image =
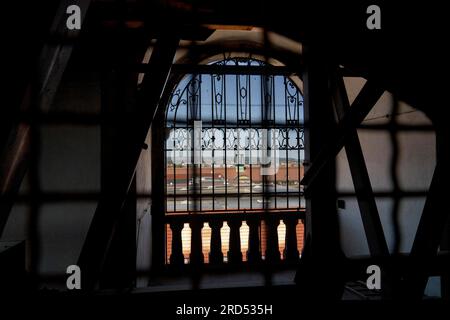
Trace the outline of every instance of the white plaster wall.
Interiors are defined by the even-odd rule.
[[[436,158],[435,153],[435,132],[422,132],[402,131],[397,136],[399,148],[398,171],[398,179],[401,190],[406,191],[426,191],[430,184],[434,170]],[[363,129],[358,129],[358,133],[371,182],[374,192],[390,192],[393,187],[390,172],[390,163],[392,155],[390,136],[388,132]],[[369,251],[356,198],[344,198],[347,208],[338,210],[341,232],[341,240],[344,251],[347,256],[369,255]],[[400,251],[406,253],[410,252],[425,201],[425,197],[401,199],[399,207],[399,216],[401,236],[401,242]],[[392,225],[392,213],[393,199],[377,197],[376,202],[386,239],[391,252],[394,244],[394,237]],[[391,94],[385,93],[365,119],[364,124],[385,124],[391,120],[385,116],[391,115],[392,99]],[[337,156],[337,185],[338,191],[347,192],[354,192],[348,161],[344,149]],[[396,120],[402,124],[431,124],[428,118],[420,111],[414,109],[404,103],[400,103]],[[359,78],[347,78],[345,82],[349,97],[352,102],[365,81]],[[436,294],[438,283],[435,278],[427,288],[427,293]]]
[[[402,131],[397,136],[399,148],[398,171],[398,179],[400,187],[403,191],[427,190],[431,181],[435,164],[435,136],[433,132],[422,132]],[[393,189],[390,171],[390,163],[392,155],[390,136],[389,132],[364,129],[359,129],[358,134],[374,192],[389,192]],[[342,243],[347,255],[360,255],[369,254],[356,197],[344,199],[346,203],[346,210],[339,209]],[[413,239],[424,204],[424,197],[417,198],[404,198],[400,201],[399,214],[402,235],[401,252],[410,252]],[[362,124],[385,124],[391,120],[385,115],[391,115],[392,99],[390,93],[385,93],[380,99]],[[337,191],[354,192],[348,163],[344,149],[337,156]],[[392,225],[391,221],[392,199],[377,197],[376,201],[388,245],[392,250],[393,242]],[[416,124],[430,124],[428,118],[420,111],[414,109],[404,103],[400,103],[397,118],[398,123],[411,125]],[[350,100],[353,100],[364,83],[364,79],[356,78],[347,78],[345,82]]]
[[[100,127],[96,125],[47,125],[41,125],[40,132],[39,182],[42,192],[71,193],[98,193],[100,189]],[[61,201],[44,203],[40,209],[38,225],[38,231],[40,238],[40,259],[38,265],[38,272],[42,275],[65,275],[66,267],[72,264],[76,264],[97,204],[89,201]],[[64,79],[56,96],[52,110],[82,113],[95,113],[100,111],[100,93],[98,77],[92,74],[79,73]],[[27,230],[29,207],[23,204],[16,204],[12,209],[3,234],[1,240],[24,240],[28,239]],[[65,280],[55,282],[50,280],[43,282],[44,287],[65,289]],[[28,177],[26,176],[22,183],[20,192],[26,194],[28,187]]]

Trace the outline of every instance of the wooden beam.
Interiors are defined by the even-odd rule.
[[[345,145],[345,149],[357,199],[369,249],[372,256],[389,256],[389,251],[385,237],[374,197],[370,179],[366,165],[357,130],[353,129],[349,134]],[[335,110],[339,121],[342,120],[346,112],[350,109],[350,105],[344,82],[342,77],[338,76],[336,78],[334,93]]]
[[[302,185],[311,185],[325,165],[333,159],[334,159],[346,143],[348,138],[354,130],[364,119],[384,92],[384,90],[370,81],[367,81],[350,108],[343,117],[338,126],[330,136],[329,140],[326,142],[324,141],[325,146],[318,152],[317,156],[312,159],[311,165],[305,174],[301,182]],[[308,122],[306,127],[310,126],[311,122]]]
[[[114,125],[117,131],[111,131],[118,139],[113,147],[117,154],[124,155],[115,159],[111,159],[112,163],[108,171],[114,173],[114,181],[104,187],[98,206],[90,227],[79,258],[78,264],[83,271],[82,287],[86,290],[95,289],[102,272],[110,245],[125,204],[128,192],[130,188],[141,151],[149,129],[155,116],[160,98],[163,93],[177,47],[180,38],[173,33],[162,36],[158,39],[149,62],[160,67],[150,74],[145,74],[143,81],[136,97],[136,106],[131,117],[122,121],[118,121]],[[130,103],[128,100],[122,103]]]
[[[444,182],[441,177],[442,165],[437,163],[429,190],[429,194],[426,200],[410,254],[411,257],[425,258],[428,257],[430,258],[436,255],[438,246],[441,239],[442,232],[440,232],[446,222],[443,218],[443,213],[449,211],[445,209],[446,201],[441,201],[445,199],[440,199],[439,190]],[[401,293],[411,298],[422,299],[428,278],[428,275],[417,273],[419,266],[408,265],[408,270],[404,271],[406,275]]]
[[[74,41],[67,42],[66,39],[75,39],[80,36],[81,30],[69,30],[66,25],[68,14],[65,12],[70,5],[78,5],[80,8],[81,20],[83,23],[92,0],[61,0],[50,30],[51,37],[56,37],[62,40],[58,43],[50,43],[44,46],[42,53],[39,59],[37,78],[39,89],[39,99],[38,103],[41,111],[48,111],[51,105],[60,83],[65,69],[73,51]]]
[[[448,132],[440,129],[436,133],[436,155],[437,159],[449,159],[450,157],[449,153],[450,153],[449,147]],[[440,245],[440,252],[450,252],[450,214],[447,213],[447,221],[444,228],[442,237]],[[441,275],[441,298],[449,300],[450,298],[450,268],[446,268],[446,273]],[[445,123],[439,127],[449,128]],[[442,121],[446,123],[446,117],[443,117]]]
[[[255,27],[252,26],[246,25],[234,25],[216,24],[206,24],[202,26],[212,30],[230,30],[249,31],[251,30]]]
[[[136,278],[136,254],[137,250],[136,245],[136,183],[134,181],[127,196],[123,210],[113,236],[109,250],[105,259],[105,264],[99,282],[100,289],[126,289],[134,286],[134,282]]]
[[[448,166],[450,159],[449,141],[448,138],[450,132],[446,124],[442,123],[436,128],[437,144],[437,161],[435,171],[430,186],[428,194],[414,240],[410,254],[411,257],[422,261],[426,261],[435,257],[438,253],[439,246],[444,238],[445,228],[450,217],[450,210],[448,206],[448,191],[449,193],[448,181],[450,181],[450,170]],[[411,265],[406,272],[405,280],[404,293],[408,297],[416,299],[422,299],[429,275],[420,271],[416,265]],[[448,272],[442,276],[448,277]]]
[[[306,196],[305,245],[296,275],[296,283],[308,297],[331,299],[339,299],[342,294],[344,281],[340,269],[342,254],[340,246],[339,231],[336,208],[335,169],[334,158],[323,165],[321,172],[317,176],[315,187]],[[303,75],[304,91],[305,121],[309,124],[305,129],[305,161],[316,157],[325,143],[331,139],[334,132],[335,123],[331,92],[329,84],[332,69],[326,47],[320,43],[305,44],[305,71]],[[335,269],[332,277],[326,270],[331,264]],[[320,289],[327,286],[326,290]]]
[[[30,123],[16,123],[11,129],[4,147],[0,155],[0,236],[1,236],[9,216],[9,214],[14,203],[13,199],[18,192],[23,179],[27,171],[29,159],[30,127]],[[73,43],[61,43],[59,44],[47,44],[42,48],[37,66],[37,72],[35,78],[36,83],[30,83],[27,88],[25,95],[19,108],[19,112],[28,112],[33,104],[42,112],[48,112],[51,107],[63,74],[71,55],[73,47]],[[63,0],[59,5],[50,30],[51,35],[60,35],[63,39],[69,37],[78,37],[79,31],[72,31],[67,29],[66,24],[67,15],[66,10],[69,5],[76,4],[80,6],[82,23],[90,4],[91,0],[80,0],[76,1],[68,0]]]
[[[166,206],[165,197],[165,190],[161,187],[157,187],[165,184],[165,174],[166,170],[164,158],[165,156],[165,152],[166,130],[152,130],[151,135],[151,177],[152,191],[152,199],[151,208],[152,226],[151,230],[152,242],[151,254],[152,258],[151,273],[158,274],[162,271],[166,262],[165,258],[166,252],[166,239],[165,210]],[[164,123],[166,114],[165,112],[159,112],[156,116],[155,123]],[[176,262],[184,261],[178,258],[182,257],[175,252],[174,258]],[[179,224],[173,225],[175,229],[189,221],[185,220]]]
[[[448,270],[450,270],[450,266],[444,275],[441,276],[441,298],[449,300],[450,298],[450,273]],[[446,226],[444,230],[444,235],[441,243],[440,246],[441,251],[443,251],[450,252],[450,218],[448,218],[447,221]]]

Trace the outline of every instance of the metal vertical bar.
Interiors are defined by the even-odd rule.
[[[292,119],[288,119],[288,113],[287,111],[289,107],[287,94],[287,78],[284,78],[285,90],[285,112],[286,132],[286,158],[285,165],[286,185],[286,194],[287,208],[291,207],[290,206],[289,202],[290,198],[289,189],[289,169],[288,162],[289,164],[288,158],[289,140],[289,136],[290,120]]]
[[[253,158],[252,146],[251,135],[253,131],[252,130],[253,127],[252,122],[253,122],[251,108],[252,110],[251,91],[251,75],[249,75],[249,84],[248,88],[249,104],[249,123],[248,136],[249,142],[248,146],[249,152],[249,157],[250,181],[250,189],[249,193],[250,193],[249,197],[250,203],[250,210],[253,209],[253,161],[252,156]]]
[[[199,206],[199,210],[202,211],[202,203],[203,199],[202,188],[203,184],[202,183],[202,179],[203,173],[202,175],[203,147],[202,148],[203,143],[202,134],[203,128],[200,133],[200,157],[199,172],[200,178],[200,187],[199,194],[197,194],[200,205]],[[198,120],[202,120],[202,114],[201,93],[201,88],[202,78],[201,74],[197,76],[199,77],[198,99],[198,105],[199,119],[195,119]]]
[[[190,203],[191,199],[190,194],[191,193],[189,181],[190,178],[189,165],[193,163],[193,157],[194,155],[192,141],[192,137],[191,133],[189,129],[189,121],[190,107],[189,86],[190,86],[193,79],[191,74],[191,78],[188,84],[187,93],[186,117],[186,122],[185,127],[189,144],[188,148],[189,152],[188,158],[186,164],[186,190],[187,194],[186,196],[187,200],[186,205],[186,211],[190,213]],[[193,178],[192,184],[195,189],[195,182]]]
[[[215,114],[214,110],[215,104],[215,87],[214,83],[213,74],[210,75],[211,83],[211,131],[213,135],[214,138],[215,136]],[[213,139],[212,143],[213,145],[211,149],[211,153],[212,181],[212,209],[214,212],[215,208],[215,157],[214,153],[215,145],[214,147],[215,139]],[[212,247],[212,241],[211,239],[211,249]]]
[[[240,140],[239,134],[240,110],[239,110],[241,105],[240,94],[240,75],[236,75],[236,118],[237,124],[236,128],[234,132],[236,132],[238,137],[237,141],[237,145],[235,145],[235,149],[239,151],[239,138]],[[238,164],[234,163],[235,167],[236,170],[237,168],[237,179],[238,185],[237,198],[237,206],[239,211],[240,209],[240,175],[239,152],[238,155],[237,160]],[[238,60],[236,60],[236,65],[238,65]]]
[[[271,221],[268,210],[268,200],[266,188],[267,184],[267,175],[262,176],[263,190],[263,204],[264,218],[262,228],[264,227],[266,230],[266,237],[265,241],[266,247],[265,257],[267,262],[270,262],[272,249],[273,239],[272,226]],[[263,89],[264,94],[262,106],[263,110],[262,115],[263,130],[268,130],[268,121],[270,117],[267,111],[271,112],[269,108],[267,79],[270,78],[268,71],[264,73],[264,78]],[[263,28],[263,37],[265,52],[264,51],[265,65],[267,69],[269,65],[268,51],[270,50],[270,44],[267,29]],[[270,265],[266,263],[264,273],[265,284],[269,286],[272,284],[272,270],[270,269]],[[266,141],[266,146],[268,150],[268,141]],[[267,149],[266,151],[266,157],[267,155]],[[265,137],[266,139],[269,137]],[[277,245],[278,248],[278,242]]]
[[[167,154],[170,153],[173,160],[174,158],[172,153],[174,149],[174,140],[172,140],[172,143],[168,146],[167,142],[168,141],[164,140],[164,147],[163,145],[164,151],[164,180],[165,184],[164,187],[164,199],[166,210],[166,212],[170,210],[166,209],[168,208],[170,199],[169,196],[169,187],[168,189],[169,176],[168,174],[169,166]],[[167,130],[166,124],[166,120],[164,123],[165,124],[165,128],[163,129]]]
[[[225,183],[226,181],[225,188],[225,202],[224,200],[225,206],[225,210],[229,209],[228,208],[228,174],[227,153],[227,104],[226,83],[226,76],[224,73],[223,77],[224,85],[224,93],[223,97],[224,105],[224,154],[225,160],[224,158],[225,168]]]
[[[177,141],[179,136],[177,133],[177,125],[176,127],[177,121],[177,116],[179,109],[179,104],[175,106],[175,108],[173,118],[174,119],[172,124],[173,136],[174,136],[173,143],[174,160],[176,160],[176,157],[175,158],[176,152],[176,139]],[[177,190],[177,185],[179,182],[177,179],[176,161],[173,164],[173,174],[174,178],[173,183],[173,193],[174,207],[173,211],[176,212],[177,210],[177,193],[176,188]],[[166,116],[166,122],[167,120],[167,111],[165,112]]]
[[[287,206],[285,207],[289,208],[289,191],[288,187],[289,183],[289,179],[288,158],[288,149],[289,141],[288,143],[289,135],[289,128],[290,128],[288,116],[288,109],[287,86],[287,78],[283,78],[285,92],[284,96],[285,108],[285,118],[286,128],[285,126],[286,132],[286,151],[285,170],[286,190],[286,200]]]
[[[266,75],[262,75],[261,78],[261,120],[262,124],[261,129],[264,130],[266,129],[266,121],[267,117],[265,108],[266,104],[266,92],[265,88],[266,84]],[[261,175],[262,193],[262,206],[264,211],[266,209],[265,205],[266,189],[266,177],[265,175]],[[262,170],[262,163],[260,163],[260,174]],[[262,130],[261,132],[261,136],[259,136],[259,139],[261,143]]]
[[[275,142],[273,137],[275,137],[276,130],[275,126],[276,120],[276,102],[275,81],[275,76],[271,76],[273,77],[272,86],[272,91],[271,89],[272,95],[273,117],[273,122],[271,126],[272,131],[271,145],[271,156],[273,154],[277,155],[276,154],[275,150],[277,149],[275,145],[272,145],[274,143],[278,143],[276,142]],[[270,196],[274,198],[274,208],[277,208],[277,170],[275,170],[273,181],[274,185],[274,196]],[[276,166],[276,162],[279,160],[275,158],[277,157],[271,157],[274,159],[275,159],[275,164],[272,163],[270,164]]]
[[[298,91],[297,90],[296,96],[297,94],[297,103],[296,107],[297,113],[298,125],[299,127],[296,128],[297,136],[297,151],[298,157],[297,162],[298,182],[298,198],[299,200],[298,207],[301,207],[301,187],[300,183],[301,179],[301,168],[303,165],[301,161],[301,153],[302,143],[300,134],[300,102],[299,104],[300,95]],[[304,111],[303,109],[302,107],[302,111]],[[302,105],[303,107],[303,102]]]
[[[176,164],[177,163],[173,162],[173,197],[174,205],[173,203],[174,208],[173,211],[176,212],[177,210],[176,205],[177,200],[176,196],[177,182],[178,184],[177,179]],[[176,129],[176,121],[174,121],[173,128],[174,135],[175,135]],[[175,152],[175,137],[174,140],[173,144],[174,154]]]
[[[302,196],[301,191],[301,187],[300,183],[301,179],[301,168],[303,165],[301,161],[301,147],[300,129],[297,128],[296,130],[297,138],[297,167],[298,185],[297,183],[298,191],[298,208],[302,207],[301,206],[301,198]]]

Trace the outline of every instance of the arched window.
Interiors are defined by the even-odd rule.
[[[165,149],[166,215],[214,214],[221,213],[225,214],[279,213],[297,212],[305,207],[300,182],[303,175],[304,146],[303,107],[303,96],[293,80],[283,75],[273,75],[270,71],[266,74],[201,74],[185,76],[172,91],[167,107],[165,120],[166,134]],[[246,57],[234,57],[210,63],[221,66],[268,66],[263,61]],[[188,262],[191,235],[187,223],[182,233],[184,257]],[[248,225],[245,220],[240,230],[242,253],[248,249]],[[208,242],[212,234],[206,222],[203,229],[203,252],[208,261]],[[278,231],[281,252],[284,245],[285,225],[281,219]],[[167,261],[170,261],[172,233],[168,226]],[[222,239],[222,247],[228,247],[227,240]],[[227,225],[221,230],[222,238]],[[259,245],[265,246],[262,238]],[[259,231],[264,233],[264,225]]]

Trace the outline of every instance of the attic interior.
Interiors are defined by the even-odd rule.
[[[416,300],[449,298],[449,271],[450,219],[445,201],[449,175],[449,131],[445,115],[446,91],[439,76],[448,65],[441,19],[423,19],[440,13],[436,7],[399,6],[382,2],[382,30],[368,30],[365,24],[369,2],[343,2],[320,7],[301,1],[298,10],[288,1],[99,0],[57,0],[45,2],[21,1],[6,4],[11,17],[22,17],[5,41],[13,72],[5,74],[10,85],[1,110],[0,153],[0,292],[68,294],[66,267],[76,265],[81,271],[81,293],[158,295],[227,294],[247,292],[338,300]],[[81,30],[67,30],[67,7],[74,4],[81,8]],[[376,265],[381,271],[379,288],[368,288],[368,267]]]

